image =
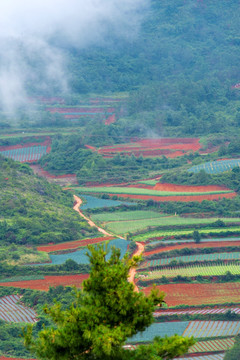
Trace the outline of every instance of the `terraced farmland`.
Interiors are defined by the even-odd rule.
[[[164,276],[168,278],[172,278],[178,276],[190,277],[203,276],[220,276],[225,275],[228,271],[235,275],[240,275],[240,268],[239,264],[227,264],[223,263],[220,265],[202,265],[178,267],[164,268],[160,270],[155,271],[151,271],[148,275],[145,275],[144,280],[148,280],[160,278],[160,277]]]
[[[125,155],[129,155],[134,154],[135,156],[152,157],[160,156],[164,155],[168,157],[173,157],[182,156],[187,153],[197,151],[201,148],[198,138],[167,138],[151,139],[148,138],[144,139],[134,139],[128,143],[106,146],[98,149],[98,152],[105,157],[112,157],[119,153],[124,153]]]
[[[144,216],[144,212],[139,212],[135,214],[130,211],[128,220],[126,220],[128,212],[126,212],[123,214],[119,213],[114,214],[105,213],[94,215],[93,214],[91,218],[95,221],[100,221],[104,222],[105,228],[114,233],[121,234],[125,234],[129,232],[135,232],[149,227],[150,226],[193,226],[201,224],[211,224],[217,221],[217,218],[186,218],[178,216],[164,216],[158,213],[150,212]],[[226,218],[222,219],[225,223],[239,223],[240,218]],[[171,236],[177,234],[179,230],[172,231],[170,230],[162,230],[162,236],[164,236],[170,232]],[[194,231],[189,229],[189,233]],[[210,228],[214,231],[215,231],[215,228]],[[187,232],[188,230],[181,230]],[[118,218],[118,214],[119,214],[119,221]],[[207,229],[202,229],[203,231]]]
[[[229,336],[235,336],[240,333],[240,322],[238,321],[190,321],[187,327],[183,333],[183,336],[189,337],[193,336],[196,338],[212,337]]]
[[[12,149],[1,151],[0,152],[4,157],[10,158],[16,161],[23,162],[30,162],[39,160],[41,157],[47,153],[47,146],[42,146],[40,145],[38,146],[24,147],[16,149]]]
[[[169,245],[164,247],[160,247],[152,250],[148,250],[144,252],[144,256],[148,256],[154,254],[162,252],[165,252],[173,250],[187,248],[185,247],[199,249],[203,248],[207,248],[212,247],[210,248],[218,247],[235,246],[233,247],[240,246],[240,241],[222,241],[220,240],[219,242],[209,241],[209,242],[197,244],[195,243],[179,244],[173,245]]]
[[[178,315],[183,315],[187,314],[192,315],[199,315],[218,314],[224,314],[230,311],[236,314],[240,314],[240,307],[225,307],[213,308],[209,308],[204,307],[204,308],[198,309],[192,308],[186,309],[180,310],[182,309],[176,309],[168,310],[162,309],[153,313],[155,317],[167,316]]]
[[[230,253],[217,253],[207,254],[193,255],[185,256],[173,257],[161,259],[156,259],[148,261],[146,261],[142,266],[141,264],[141,268],[145,268],[157,266],[163,266],[168,265],[173,261],[181,262],[185,262],[187,263],[189,262],[204,261],[229,260],[240,260],[240,252],[234,252]]]
[[[192,228],[194,229],[174,230],[158,230],[145,233],[134,236],[133,239],[137,241],[145,241],[149,239],[151,236],[151,238],[156,237],[171,237],[187,235],[192,233],[196,229]],[[216,228],[212,228],[200,229],[198,230],[200,234],[211,234],[218,235],[220,232],[221,234],[225,233],[229,236],[229,233],[235,234],[240,232],[240,227],[238,226],[230,226],[232,227]]]
[[[18,281],[0,282],[0,286],[14,287],[18,288],[33,289],[37,290],[48,291],[50,286],[60,286],[58,285],[67,286],[73,286],[80,287],[82,282],[90,276],[87,274],[81,274],[79,275],[73,275],[51,276],[44,276],[44,278],[33,280],[22,280]]]
[[[192,166],[192,167],[188,169],[188,172],[198,173],[199,172],[202,170],[203,170],[207,173],[212,174],[216,174],[227,171],[231,170],[235,167],[240,167],[240,159],[232,159],[230,160],[225,160],[217,161],[207,162],[203,164]]]
[[[226,283],[183,283],[175,284],[175,283],[157,286],[160,291],[163,291],[167,294],[165,299],[168,306],[174,306],[185,305],[192,306],[212,304],[218,304],[235,303],[239,304],[240,283],[236,282],[230,282]],[[151,286],[141,289],[145,293],[149,293],[152,287]]]
[[[149,200],[151,199],[155,201],[172,201],[187,202],[196,201],[200,202],[204,200],[218,200],[222,198],[232,198],[236,196],[235,192],[226,188],[222,189],[207,191],[194,191],[193,189],[190,191],[164,191],[156,190],[154,186],[150,186],[146,185],[145,187],[138,185],[140,186],[135,185],[130,187],[124,186],[109,186],[87,187],[80,187],[76,188],[77,191],[91,193],[95,194],[99,193],[101,194],[105,193],[111,196],[116,195],[122,198],[126,198],[140,200]]]
[[[37,320],[37,315],[35,311],[30,308],[29,308],[16,303],[22,298],[18,295],[11,295],[0,298],[0,319],[7,322],[22,322],[35,323]]]
[[[201,353],[223,351],[225,351],[229,349],[234,345],[235,339],[233,338],[229,338],[225,339],[219,339],[206,341],[202,341],[198,342],[189,349],[188,353]]]

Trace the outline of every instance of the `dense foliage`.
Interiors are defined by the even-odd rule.
[[[73,200],[71,195],[62,191],[60,187],[56,185],[48,183],[45,179],[35,176],[28,165],[16,163],[11,160],[0,157],[0,185],[1,189],[0,198],[0,235],[1,245],[18,244],[36,244],[76,240],[82,237],[94,235],[96,230],[92,228],[83,220],[81,221],[78,215],[72,208]]]

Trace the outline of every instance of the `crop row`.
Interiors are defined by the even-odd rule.
[[[235,167],[240,166],[240,159],[234,159],[230,160],[226,160],[209,162],[203,164],[197,165],[194,166],[187,170],[190,172],[197,173],[203,170],[207,173],[212,174],[216,174],[227,171],[231,170]]]
[[[9,295],[11,296],[7,296],[0,298],[0,319],[7,322],[24,322],[33,323],[37,321],[36,319],[37,315],[34,310],[31,309],[21,305],[16,304],[20,299],[20,295]]]
[[[189,337],[193,336],[196,338],[212,337],[229,336],[233,336],[239,334],[240,330],[240,321],[190,321],[189,324],[183,333],[183,336]]]
[[[205,254],[195,255],[183,256],[168,258],[161,259],[157,259],[145,262],[141,267],[141,268],[145,268],[157,266],[162,266],[170,264],[172,261],[183,262],[187,262],[206,261],[227,260],[240,260],[240,252],[234,252],[230,253],[219,253]]]
[[[160,277],[164,276],[168,278],[172,278],[178,276],[192,277],[201,276],[220,276],[225,275],[227,271],[231,272],[231,274],[235,275],[239,275],[240,273],[240,268],[239,264],[222,264],[220,265],[211,265],[207,266],[202,265],[190,266],[171,268],[164,268],[160,270],[151,272],[147,275],[145,276],[143,280],[147,280],[160,278]]]
[[[230,311],[232,312],[230,313],[240,314],[240,308],[238,307],[230,307],[210,308],[205,308],[207,307],[200,309],[186,309],[180,310],[182,309],[170,310],[164,310],[162,309],[153,313],[154,317],[168,316],[177,315],[187,315],[185,314],[192,315],[199,315],[218,314],[225,314]]]
[[[165,252],[178,249],[178,250],[186,248],[194,248],[201,249],[199,248],[224,247],[233,246],[235,247],[240,246],[240,242],[239,240],[237,241],[221,241],[217,242],[211,241],[204,243],[197,244],[195,243],[181,244],[171,245],[163,247],[156,248],[152,250],[144,252],[144,256],[148,256],[154,254],[160,253],[161,252]]]
[[[235,339],[233,338],[229,338],[225,339],[217,339],[213,340],[203,341],[198,342],[189,349],[188,353],[193,353],[210,352],[225,351],[229,349],[234,345]]]
[[[168,306],[173,306],[186,305],[193,306],[206,304],[216,304],[235,303],[239,303],[240,283],[236,282],[230,282],[226,283],[203,283],[199,284],[195,283],[188,283],[168,284],[162,285],[155,287],[162,291],[166,293],[165,300]],[[153,286],[148,286],[150,287],[143,288],[144,293],[148,294]]]
[[[4,157],[10,158],[16,161],[24,162],[35,161],[39,160],[41,157],[47,153],[47,146],[36,146],[32,147],[24,147],[16,149],[1,151],[0,152]]]
[[[139,241],[145,241],[149,239],[151,237],[173,237],[181,235],[181,236],[191,234],[194,230],[195,229],[192,229],[188,230],[173,230],[175,231],[167,230],[158,230],[134,236],[134,240]],[[233,227],[215,228],[201,229],[197,230],[202,234],[219,234],[219,233],[228,235],[229,233],[233,234],[238,233],[240,232],[240,227],[234,226]]]
[[[162,196],[181,196],[202,195],[214,195],[230,193],[233,191],[224,189],[219,190],[214,190],[207,192],[206,191],[202,192],[194,192],[167,191],[163,191],[141,188],[143,187],[121,187],[115,186],[111,187],[107,186],[109,187],[78,187],[76,190],[84,192],[97,193],[125,194],[136,195],[152,195],[157,197],[157,196],[161,197]]]

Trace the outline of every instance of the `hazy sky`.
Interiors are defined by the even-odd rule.
[[[129,38],[137,34],[142,17],[144,7],[148,6],[149,0],[1,0],[0,5],[0,101],[8,111],[13,111],[26,99],[25,88],[26,83],[35,79],[36,75],[34,67],[38,59],[45,62],[44,71],[39,88],[47,88],[53,80],[59,82],[59,86],[63,89],[67,90],[67,77],[65,71],[65,59],[58,40],[58,45],[53,46],[53,39],[57,37],[66,43],[79,48],[103,41],[109,28],[118,35]],[[32,63],[31,68],[26,62],[26,56]]]

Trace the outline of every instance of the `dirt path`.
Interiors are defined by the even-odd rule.
[[[129,274],[128,281],[134,284],[134,290],[137,292],[139,292],[139,290],[137,286],[134,282],[134,280],[136,272],[136,268],[131,268],[129,272]],[[137,256],[138,256],[142,254],[144,250],[145,246],[144,244],[137,242],[136,243],[138,247],[137,251],[133,254]]]
[[[80,216],[84,218],[88,223],[89,225],[93,227],[97,227],[98,231],[104,234],[105,235],[110,236],[114,235],[107,232],[103,229],[99,227],[91,220],[84,215],[79,209],[82,203],[82,201],[78,196],[74,195],[75,204],[73,208],[74,210],[78,212]],[[131,270],[130,268],[129,274],[128,281],[134,284],[134,289],[137,292],[139,292],[139,290],[135,283],[134,283],[135,273],[136,275],[136,270],[137,269],[133,268]],[[137,251],[133,254],[137,256],[138,256],[142,254],[144,250],[145,246],[145,245],[139,242],[135,242],[138,247]]]
[[[110,236],[116,236],[113,234],[111,234],[106,231],[103,229],[97,226],[93,221],[88,218],[81,212],[79,208],[82,203],[82,200],[78,197],[75,194],[74,196],[75,204],[73,208],[73,209],[79,213],[79,215],[85,219],[91,227],[95,227],[99,230],[98,231],[105,235]],[[117,237],[119,237],[118,235]]]

